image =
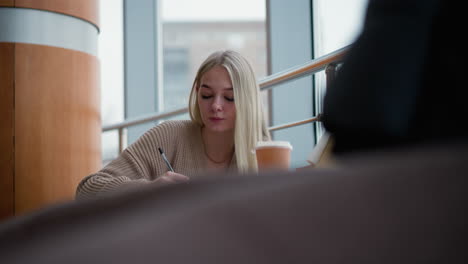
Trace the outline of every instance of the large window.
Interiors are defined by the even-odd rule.
[[[268,0],[268,17],[269,43],[270,51],[269,56],[271,73],[274,74],[304,63],[352,43],[360,30],[366,0],[297,0],[293,1],[273,0]],[[271,121],[274,126],[309,118],[320,113],[322,108],[321,104],[325,89],[325,83],[324,72],[311,76],[306,76],[287,83],[278,85],[272,91]],[[306,159],[313,149],[323,130],[319,123],[313,123],[294,127],[273,132],[273,137],[277,140],[288,140],[293,146],[291,161],[291,167],[300,167],[308,165]]]
[[[107,125],[122,121],[127,118],[134,118],[160,111],[168,111],[186,107],[192,83],[199,65],[212,52],[223,49],[233,49],[244,55],[252,64],[259,80],[269,73],[274,73],[323,55],[352,43],[360,31],[367,0],[298,0],[289,2],[281,0],[142,0],[138,1],[124,0],[101,0],[100,15],[99,58],[101,65],[101,88],[102,124]],[[325,90],[325,75],[321,73],[315,77],[315,95],[312,95],[312,77],[304,78],[275,89],[270,98],[272,105],[268,117],[273,125],[305,118],[321,111],[321,103]],[[273,134],[278,139],[297,140],[293,156],[294,166],[303,166],[311,147],[303,142],[314,144],[314,133],[309,126],[291,129]],[[118,155],[118,142],[117,131],[103,133],[103,162],[109,161]],[[130,128],[127,133],[129,145],[155,123]],[[187,119],[189,115],[182,115],[174,119]],[[303,130],[299,137],[294,130]],[[267,97],[264,93],[264,102],[268,104]],[[312,98],[317,100],[312,107]]]
[[[134,118],[160,111],[168,111],[186,107],[192,83],[197,69],[204,59],[215,50],[232,49],[242,53],[252,63],[258,78],[265,77],[267,66],[267,53],[265,19],[266,9],[266,0],[240,0],[236,1],[224,0],[142,0],[138,1],[124,0],[100,0],[100,11],[101,29],[99,43],[99,56],[101,64],[101,102],[102,124],[107,125],[117,123],[129,118]],[[104,164],[118,155],[118,131],[103,132],[102,143]],[[126,133],[128,145],[132,143],[155,123],[149,123],[129,128]],[[188,115],[173,117],[177,119],[187,119]]]

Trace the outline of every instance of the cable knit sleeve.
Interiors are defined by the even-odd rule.
[[[159,147],[165,151],[169,161],[177,172],[189,176],[201,168],[200,156],[198,153],[203,150],[200,144],[201,137],[198,126],[196,126],[189,120],[183,120],[179,121],[166,121],[152,128],[143,135],[135,142],[127,148],[115,159],[98,172],[85,177],[80,183],[77,188],[76,195],[76,199],[89,198],[105,194],[118,189],[131,188],[150,183],[158,177],[164,174],[168,169],[158,150]]]
[[[131,150],[127,149],[117,158],[110,163],[100,171],[94,174],[92,174],[84,178],[77,187],[76,195],[76,199],[82,199],[89,198],[108,193],[117,189],[130,188],[149,183],[148,176],[144,174],[139,164],[132,155]]]

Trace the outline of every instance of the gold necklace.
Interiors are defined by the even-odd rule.
[[[212,162],[216,164],[222,164],[227,162],[231,157],[232,160],[232,157],[233,151],[229,157],[222,161],[216,161],[210,157],[206,151],[206,148],[204,148],[204,153],[207,158]]]
[[[203,126],[201,129],[201,135],[203,144],[203,148],[205,156],[213,163],[216,164],[223,164],[227,162],[231,157],[232,160],[232,156],[234,152],[234,149],[232,150],[231,155],[226,158],[226,159],[221,161],[217,161],[211,158],[208,154],[206,148],[205,140],[203,136]]]

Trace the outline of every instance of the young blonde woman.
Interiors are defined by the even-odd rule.
[[[254,72],[246,59],[238,53],[230,50],[214,52],[202,63],[195,77],[189,99],[189,111],[191,120],[166,121],[150,129],[133,144],[126,148],[121,155],[98,172],[84,178],[80,183],[77,189],[77,198],[91,197],[114,190],[128,188],[151,183],[158,185],[173,183],[184,182],[208,170],[233,170],[243,173],[257,170],[257,166],[255,157],[252,151],[257,141],[269,140],[270,136],[265,123],[259,89]],[[170,171],[159,150],[163,150],[174,171]]]

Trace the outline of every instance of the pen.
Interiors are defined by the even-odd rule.
[[[169,162],[166,157],[166,156],[161,148],[158,148],[159,151],[162,156],[162,157],[169,169],[173,172],[174,172],[174,170]]]

